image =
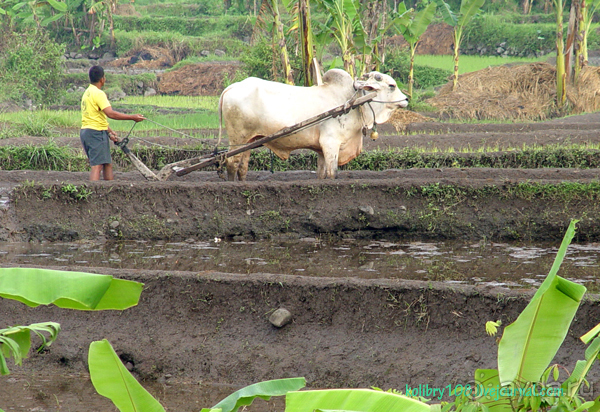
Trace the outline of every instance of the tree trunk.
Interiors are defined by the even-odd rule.
[[[575,38],[574,59],[575,70],[574,75],[574,81],[578,83],[581,71],[586,64],[587,66],[587,37],[586,28],[584,24],[584,16],[587,11],[587,7],[586,0],[578,0],[579,4],[577,18],[578,26]]]
[[[576,34],[578,31],[578,22],[577,18],[579,6],[579,0],[573,0],[571,4],[568,26],[567,31],[567,35],[565,49],[564,53],[565,57],[565,62],[564,64],[566,77],[569,81],[573,81],[574,65],[573,59],[574,55],[574,51],[576,40]]]
[[[556,23],[557,21],[556,40],[557,55],[556,66],[556,79],[557,105],[559,109],[563,108],[566,102],[566,81],[565,62],[563,36],[563,5],[562,0],[556,0]]]
[[[454,65],[453,80],[453,84],[452,91],[455,91],[457,89],[458,81],[459,59],[460,45],[460,37],[458,31],[458,25],[454,29],[454,34],[453,57]]]
[[[292,71],[287,50],[283,28],[280,17],[277,0],[272,0],[272,8],[274,17],[274,21],[276,30],[276,35],[277,43],[279,47],[279,52],[281,57],[284,74],[284,79],[286,83],[292,85],[294,84]]]
[[[414,62],[416,47],[418,42],[414,42],[416,43],[410,45],[410,62],[409,66],[408,87],[408,93],[409,99],[412,99],[413,92],[414,76]],[[457,67],[455,65],[456,69],[457,71]]]
[[[304,87],[312,86],[314,83],[313,73],[311,69],[314,55],[313,47],[312,34],[310,23],[310,0],[299,0],[299,31],[301,42],[304,77]]]

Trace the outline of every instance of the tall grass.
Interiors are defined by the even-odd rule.
[[[480,70],[492,66],[497,66],[512,63],[528,63],[544,61],[549,57],[547,56],[536,58],[512,57],[460,55],[459,64],[459,74],[467,73]],[[415,63],[441,69],[452,70],[454,64],[452,55],[419,55],[415,57]]]

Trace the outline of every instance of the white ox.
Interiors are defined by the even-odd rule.
[[[329,119],[309,128],[288,136],[264,144],[281,159],[288,160],[291,151],[298,149],[309,149],[318,152],[318,168],[317,177],[322,178],[335,178],[338,165],[344,165],[359,155],[362,150],[363,131],[388,120],[395,109],[408,106],[407,98],[398,88],[396,83],[392,77],[378,72],[372,72],[355,81],[344,70],[334,69],[328,71],[323,77],[323,85],[310,87],[298,87],[251,77],[231,85],[224,90],[219,100],[219,115],[222,115],[229,138],[230,151],[261,137],[270,135],[285,127],[290,126],[344,104],[353,97],[357,97],[373,91],[377,92],[377,96],[372,103],[351,111],[346,115]],[[246,180],[250,150],[227,159],[227,172],[229,180]]]

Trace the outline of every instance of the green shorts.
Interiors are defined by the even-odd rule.
[[[80,132],[80,139],[91,166],[107,164],[111,164],[112,162],[110,150],[110,140],[107,130],[81,129]]]

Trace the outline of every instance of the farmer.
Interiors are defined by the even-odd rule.
[[[80,132],[80,139],[91,166],[90,181],[100,180],[101,176],[106,180],[114,180],[109,140],[118,142],[117,134],[108,126],[107,117],[116,120],[131,120],[138,122],[145,120],[144,116],[140,114],[128,115],[113,110],[105,92],[101,90],[106,81],[103,68],[99,66],[93,66],[89,71],[90,85],[83,95],[81,104],[82,116],[82,126]]]

